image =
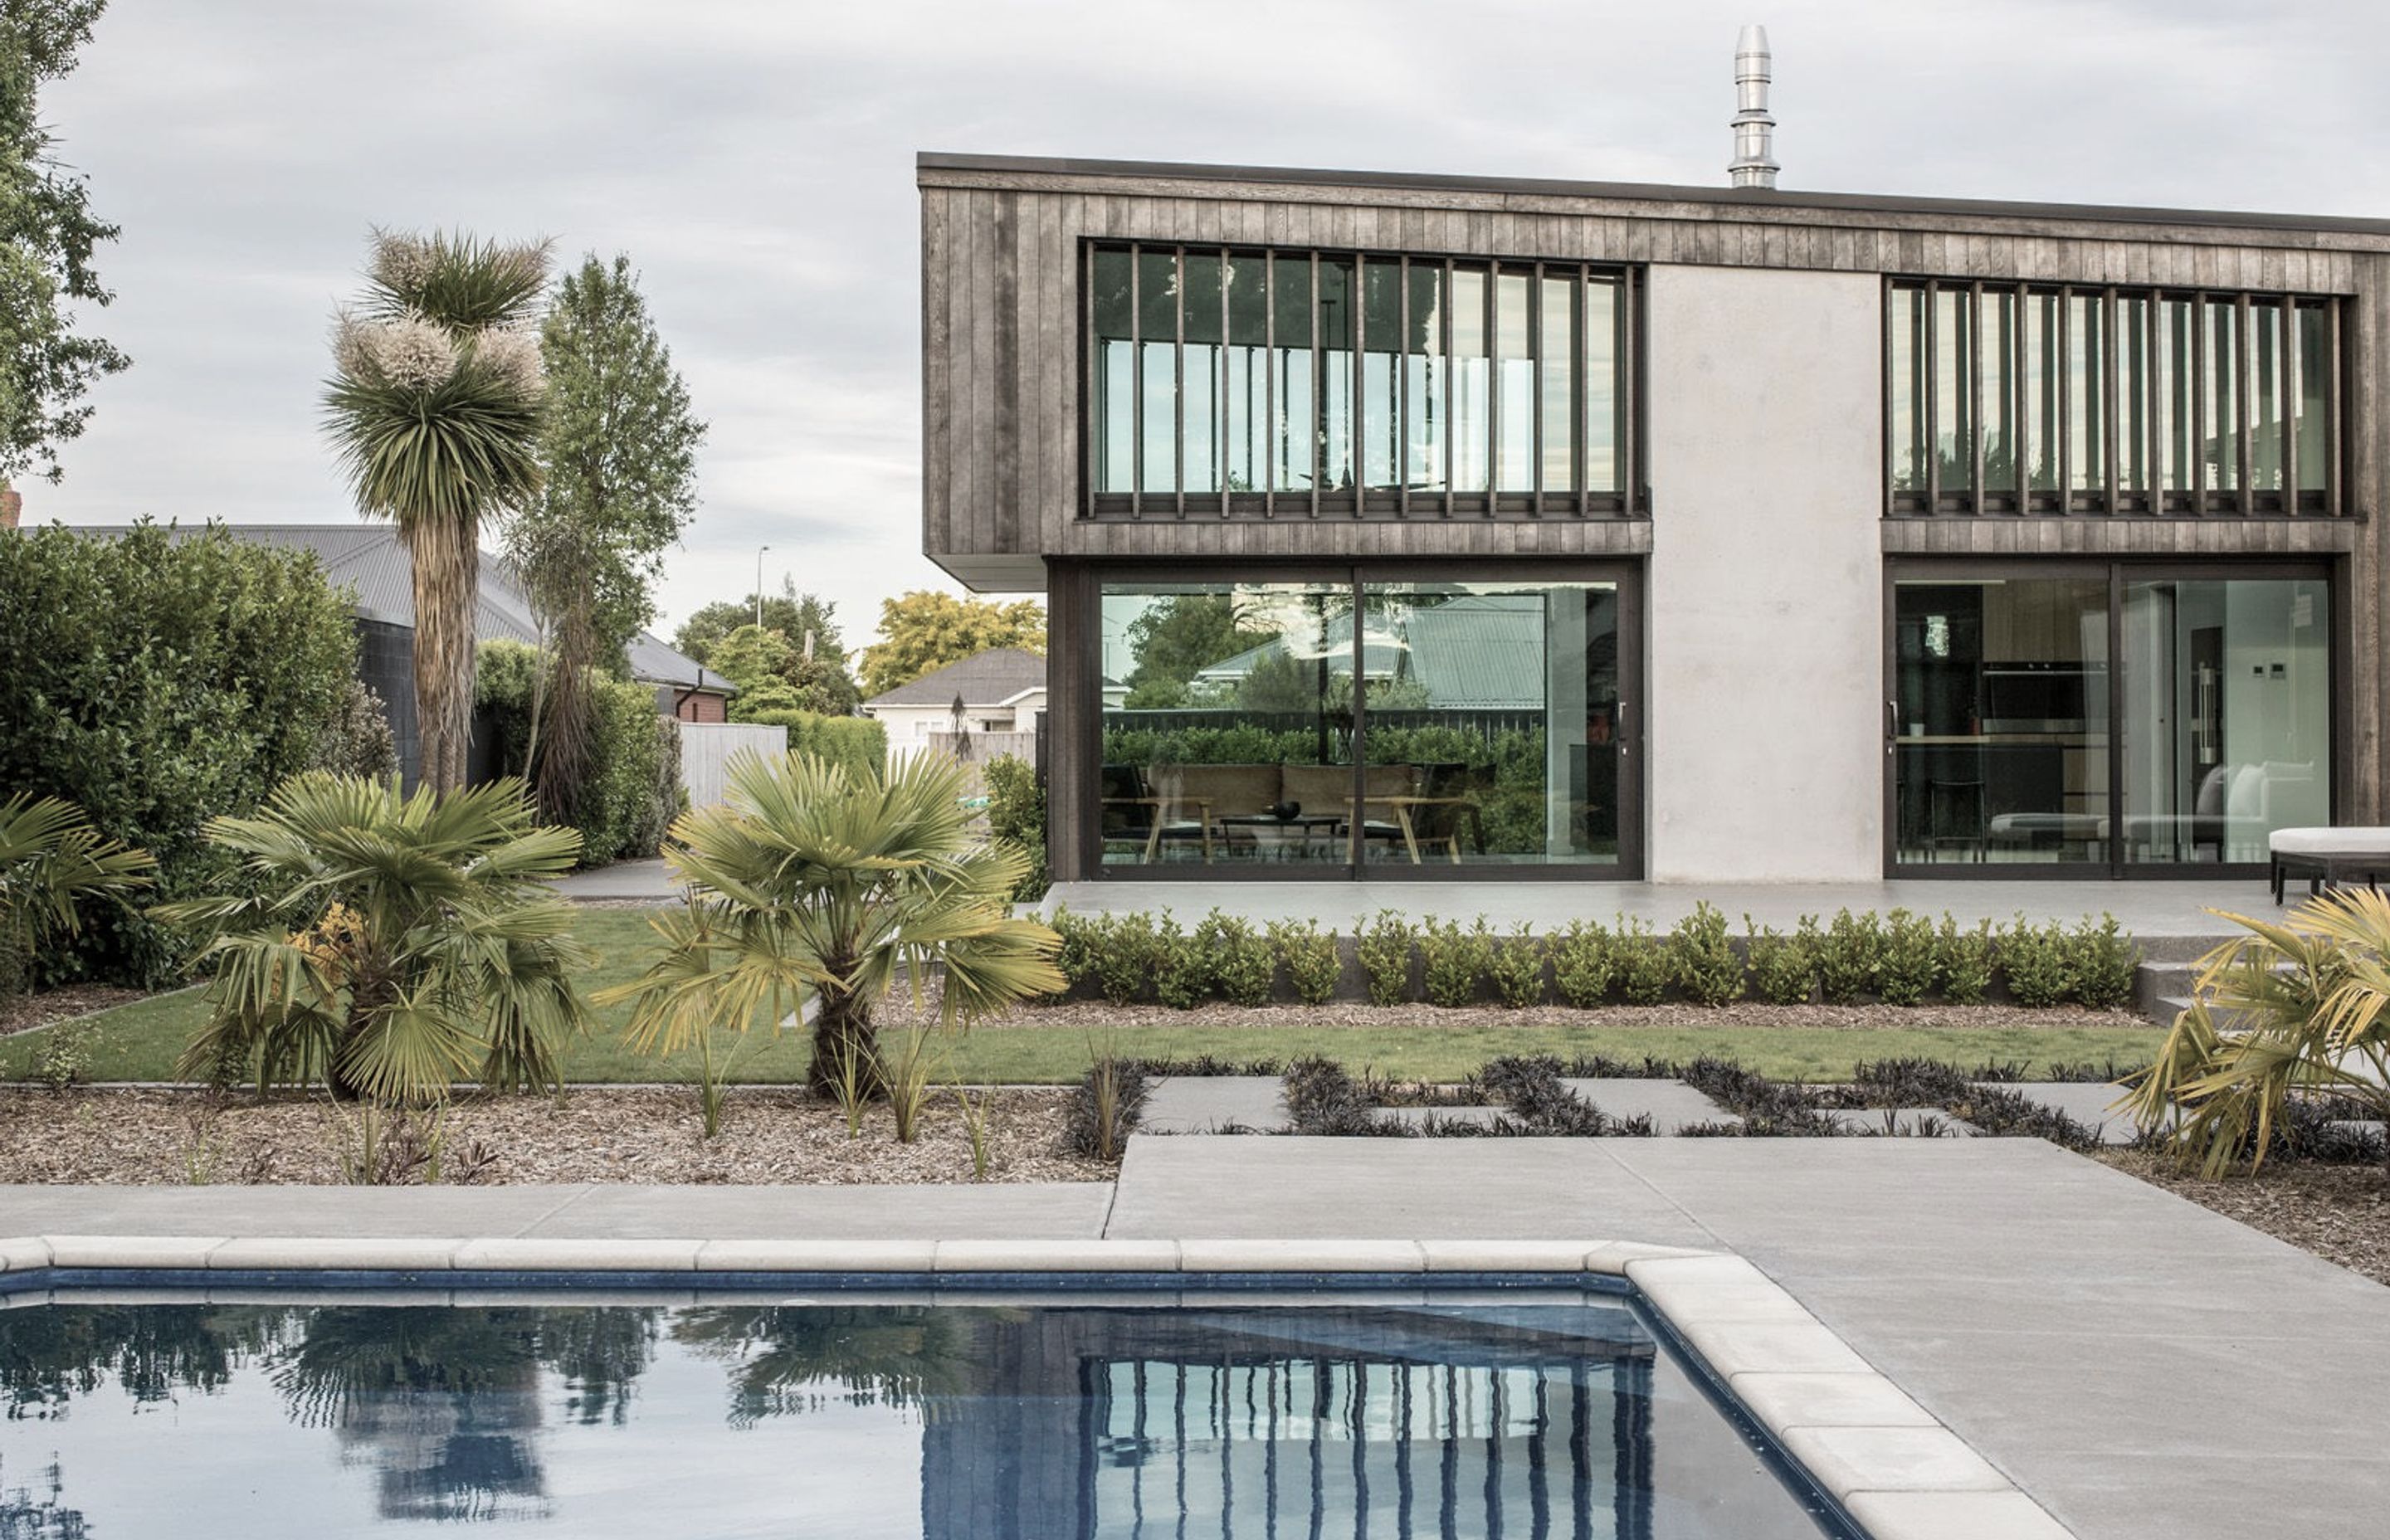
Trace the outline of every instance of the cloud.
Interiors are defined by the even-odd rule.
[[[212,0],[204,6],[119,5],[103,16],[82,69],[42,103],[123,239],[102,257],[120,301],[96,318],[136,366],[100,387],[93,430],[68,453],[66,485],[31,490],[29,514],[110,521],[145,510],[253,520],[343,519],[350,507],[316,426],[328,314],[354,283],[368,225],[439,225],[557,237],[562,257],[627,250],[711,433],[700,468],[706,504],[662,591],[668,618],[750,587],[758,543],[864,632],[883,597],[940,580],[919,555],[917,149],[934,149],[1721,184],[1729,152],[1730,48],[1748,5],[1383,0],[957,4],[634,4],[627,0]],[[2390,46],[2390,7],[2306,0],[2252,8],[2239,0],[1780,0],[1768,9],[1788,187],[2369,213],[2390,202],[2390,166],[2348,150],[2373,138],[2371,61]]]

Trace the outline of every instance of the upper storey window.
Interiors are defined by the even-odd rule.
[[[1087,514],[1099,517],[1376,517],[1629,515],[1641,512],[1633,397],[1637,312],[1632,272],[1587,264],[1134,244],[1098,244],[1086,250]]]
[[[2341,358],[2339,302],[2293,296],[1897,279],[1886,288],[1886,436],[1888,507],[1895,513],[2337,514],[2345,511],[2340,464]]]

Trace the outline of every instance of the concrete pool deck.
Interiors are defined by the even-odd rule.
[[[2390,1290],[2110,1169],[2035,1140],[1360,1140],[1137,1136],[1115,1184],[931,1187],[0,1188],[0,1236],[58,1238],[8,1248],[7,1264],[273,1265],[273,1237],[430,1241],[450,1266],[609,1265],[623,1268],[829,1265],[799,1258],[882,1257],[851,1265],[932,1270],[1083,1267],[1423,1272],[1451,1266],[1623,1268],[1794,1451],[1882,1539],[2055,1535],[2035,1503],[2082,1540],[2237,1540],[2254,1531],[2322,1537],[2377,1534],[2390,1459],[2378,1436],[2390,1418]],[[1664,1260],[1675,1251],[1735,1254],[1757,1271],[1704,1276],[1731,1259]]]

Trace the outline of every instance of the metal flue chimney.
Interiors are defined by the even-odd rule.
[[[1736,49],[1736,74],[1739,109],[1732,122],[1735,136],[1735,158],[1729,169],[1732,186],[1775,188],[1779,165],[1772,156],[1772,135],[1776,122],[1768,113],[1771,58],[1765,27],[1754,25],[1741,28]]]

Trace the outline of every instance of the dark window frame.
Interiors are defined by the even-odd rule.
[[[1083,355],[1078,375],[1079,519],[1100,520],[1340,519],[1389,522],[1457,518],[1532,523],[1547,517],[1633,520],[1650,517],[1643,391],[1645,275],[1639,264],[1396,250],[1087,237],[1078,255],[1078,328]],[[1309,487],[1244,491],[1187,490],[1184,478],[1185,396],[1179,393],[1176,436],[1181,468],[1173,490],[1146,490],[1143,462],[1143,411],[1135,399],[1145,367],[1137,353],[1143,308],[1133,287],[1129,302],[1132,393],[1130,491],[1102,492],[1097,475],[1102,432],[1097,340],[1095,265],[1099,253],[1126,256],[1131,276],[1142,270],[1141,256],[1169,254],[1182,275],[1188,255],[1264,263],[1265,354],[1277,349],[1279,315],[1275,283],[1281,263],[1305,263],[1311,269],[1310,338],[1313,456]],[[1349,452],[1355,486],[1322,488],[1327,347],[1318,313],[1321,259],[1348,264],[1356,310],[1368,262],[1392,262],[1406,311],[1414,269],[1435,271],[1448,296],[1456,270],[1484,273],[1487,373],[1486,491],[1453,490],[1454,436],[1449,418],[1438,425],[1444,474],[1441,489],[1368,486],[1360,470],[1368,431],[1362,380],[1366,338],[1357,325],[1348,327]],[[1496,340],[1497,276],[1523,276],[1529,286],[1528,363],[1536,397],[1529,409],[1531,485],[1527,490],[1500,490],[1500,366]],[[1546,373],[1539,312],[1544,278],[1575,277],[1571,333],[1576,353],[1567,375],[1574,430],[1570,463],[1574,489],[1548,488],[1542,445]],[[1596,279],[1613,284],[1612,431],[1617,489],[1588,488],[1593,399],[1587,377],[1592,314],[1585,300]],[[1448,408],[1453,393],[1453,329],[1448,313],[1439,321],[1436,354],[1445,373],[1429,396]],[[1187,368],[1183,303],[1170,341],[1178,376]],[[1395,448],[1407,470],[1410,425],[1398,405]],[[1275,369],[1266,369],[1265,412],[1276,418]],[[1407,397],[1407,365],[1395,364],[1396,402]],[[1225,430],[1214,421],[1213,449],[1225,450]]]
[[[1995,281],[1901,275],[1886,276],[1882,312],[1882,487],[1886,517],[2350,517],[2347,418],[2349,325],[2345,296],[2183,287]],[[1966,409],[1964,460],[1972,471],[1966,487],[1945,487],[1937,451],[1940,296],[1964,295],[1972,400]],[[2188,402],[2192,414],[2191,486],[2181,491],[2165,488],[2167,434],[2156,383],[2167,301],[2191,303]],[[2262,490],[2252,487],[2255,383],[2251,357],[2252,303],[2280,306],[2278,402],[2281,487]],[[2013,488],[1985,489],[1985,393],[1995,372],[1986,367],[1983,318],[1985,296],[2014,296],[2014,319],[2007,355],[2011,382],[2003,401]],[[2074,486],[2069,326],[2076,300],[2088,301],[2100,321],[2099,354],[2086,372],[2098,392],[2101,453],[2086,488]],[[2056,325],[2045,344],[2059,353],[2052,405],[2054,488],[2033,487],[2034,425],[2027,420],[2029,306],[2054,298]],[[2216,488],[2203,443],[2213,430],[2205,421],[2207,339],[2218,309],[2231,317],[2235,358],[2230,383],[2234,420],[2214,437],[2232,444],[2235,486]],[[2323,315],[2326,337],[2322,487],[2300,488],[2301,314]],[[2141,300],[2150,355],[2144,361],[2144,485],[2126,487],[2120,442],[2123,358],[2127,350],[2121,303]],[[1895,335],[1903,305],[1921,294],[1924,320],[1912,358],[1916,446],[1923,457],[1924,489],[1899,486],[1894,404],[1904,384],[1895,366]]]

